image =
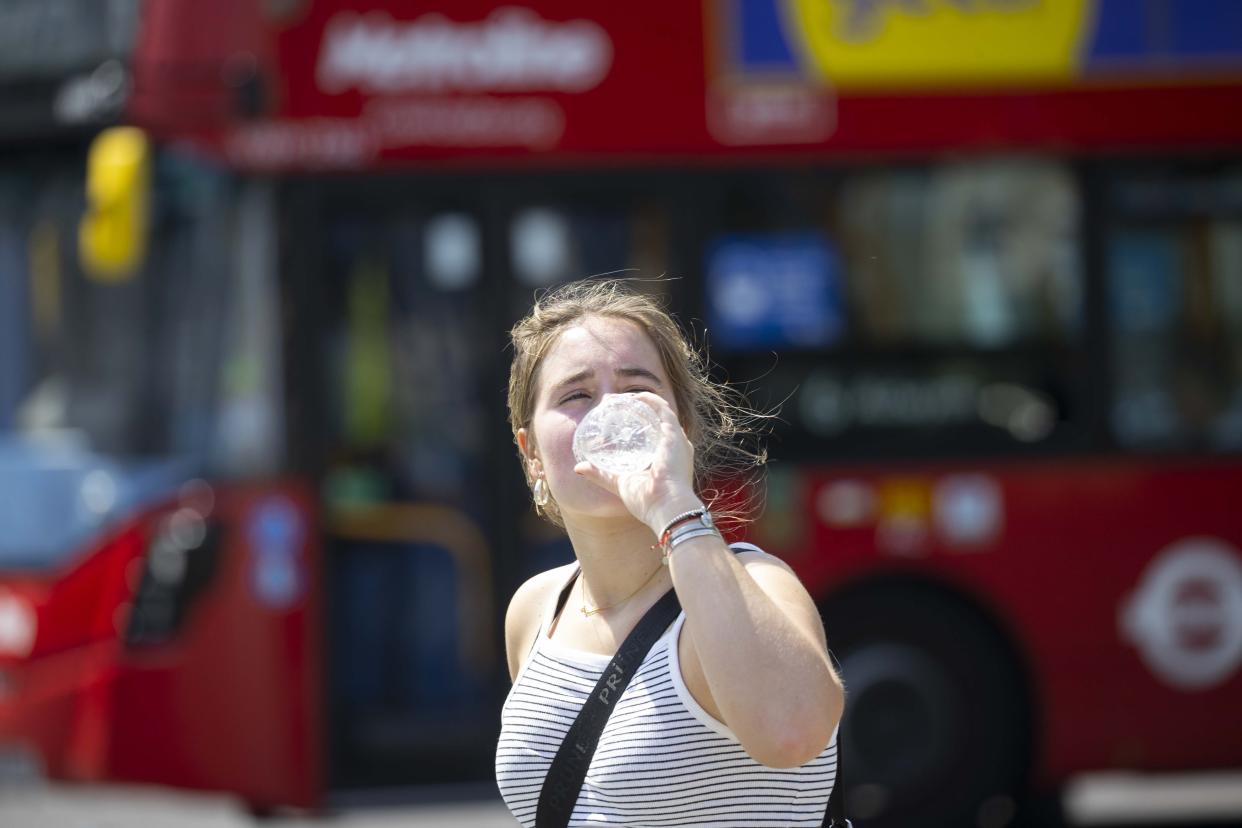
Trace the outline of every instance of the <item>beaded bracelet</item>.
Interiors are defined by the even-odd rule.
[[[670,538],[670,534],[674,528],[685,521],[695,518],[698,518],[707,513],[707,510],[703,508],[698,508],[681,513],[670,520],[663,530],[658,536],[658,546],[662,547],[666,546]]]

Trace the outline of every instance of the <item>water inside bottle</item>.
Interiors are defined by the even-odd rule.
[[[573,447],[575,458],[579,461],[587,460],[598,467],[619,475],[647,469],[653,461],[659,438],[659,417],[651,407],[629,395],[608,395],[581,421],[574,435]]]

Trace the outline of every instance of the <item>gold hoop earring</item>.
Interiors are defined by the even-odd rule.
[[[545,508],[549,501],[550,494],[546,483],[544,477],[538,477],[534,483],[532,489],[533,498],[535,506],[540,509]]]

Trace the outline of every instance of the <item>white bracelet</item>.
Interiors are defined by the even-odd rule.
[[[705,529],[710,530],[714,530],[714,525],[710,526],[704,524],[698,521],[687,522],[674,528],[672,531],[667,534],[666,546],[671,546],[677,538],[684,536],[692,532],[696,532]]]
[[[691,529],[673,534],[667,543],[664,547],[665,553],[662,558],[662,563],[668,566],[668,562],[675,548],[683,542],[698,537],[715,536],[719,538],[722,537],[716,529],[699,526]]]

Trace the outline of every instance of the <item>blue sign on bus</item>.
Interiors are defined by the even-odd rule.
[[[708,321],[713,347],[732,349],[822,347],[835,343],[844,332],[845,323],[839,260],[834,248],[818,233],[774,233],[725,236],[715,241],[709,250],[707,271]]]

